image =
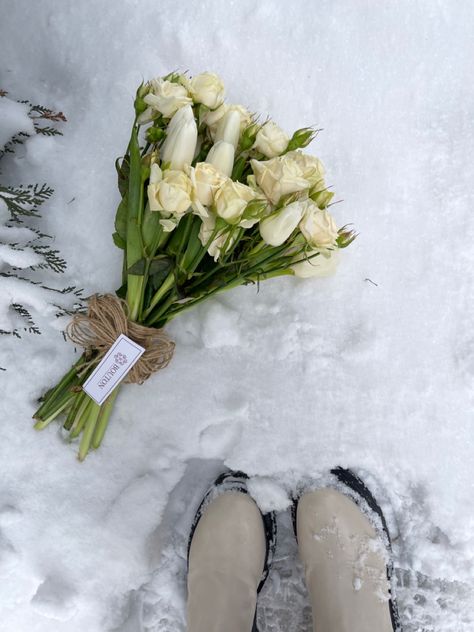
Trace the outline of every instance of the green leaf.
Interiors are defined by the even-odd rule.
[[[128,205],[128,198],[126,194],[118,206],[116,213],[115,220],[115,228],[116,232],[122,240],[126,240],[127,227]]]
[[[151,263],[149,269],[149,274],[152,275],[162,272],[164,270],[166,270],[166,274],[168,274],[172,267],[173,263],[172,259],[165,255],[161,255],[154,258]]]
[[[144,275],[146,267],[146,263],[147,263],[145,258],[141,258],[130,266],[127,270],[128,275],[142,276]]]
[[[154,255],[154,248],[156,248],[158,241],[162,234],[163,230],[160,223],[161,215],[159,211],[150,211],[148,204],[147,205],[144,212],[142,223],[142,234],[144,246],[150,256]]]
[[[120,236],[118,232],[114,232],[112,236],[115,245],[120,249],[124,250],[126,246],[126,241]]]
[[[122,160],[120,164],[120,158],[117,158],[115,165],[117,171],[118,179],[118,186],[121,196],[124,197],[128,190],[128,183],[130,167],[129,162],[129,158],[127,154]]]
[[[124,299],[126,299],[127,291],[127,284],[125,283],[115,292],[118,297]]]
[[[155,258],[152,262],[150,266],[149,273],[149,280],[150,284],[154,291],[160,288],[165,279],[166,279],[173,268],[173,261],[168,257],[164,256],[160,256]]]

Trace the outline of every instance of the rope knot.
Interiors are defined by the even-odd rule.
[[[151,328],[128,320],[128,306],[125,301],[112,294],[99,295],[95,294],[88,298],[87,314],[75,314],[66,329],[66,334],[70,341],[84,348],[86,356],[90,358],[82,368],[84,370],[99,362],[121,334],[125,335],[145,349],[145,351],[126,376],[124,382],[142,384],[154,373],[168,365],[173,356],[175,344],[162,329]]]

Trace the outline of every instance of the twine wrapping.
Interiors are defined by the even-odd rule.
[[[99,362],[120,335],[124,334],[146,350],[125,377],[124,382],[142,384],[154,373],[168,365],[174,353],[175,343],[169,339],[166,333],[160,329],[150,328],[128,320],[128,306],[125,301],[112,294],[101,295],[95,294],[88,298],[88,308],[86,314],[75,314],[66,329],[66,334],[70,341],[85,349],[86,357],[94,354],[93,358],[88,360],[81,368],[82,371]]]

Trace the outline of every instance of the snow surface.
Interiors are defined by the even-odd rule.
[[[13,136],[19,133],[25,133],[30,134],[34,133],[33,121],[28,116],[29,106],[15,101],[5,97],[0,99],[0,119],[1,123],[0,132],[0,150],[4,148],[5,144],[9,142]]]
[[[262,504],[283,509],[293,487],[303,478],[316,480],[335,464],[356,468],[367,480],[386,511],[393,537],[402,617],[407,631],[468,632],[474,627],[474,481],[472,417],[474,364],[473,306],[473,147],[474,83],[470,80],[474,46],[474,5],[468,0],[400,0],[376,3],[365,0],[276,1],[266,0],[212,1],[130,0],[114,1],[3,0],[0,86],[16,98],[26,98],[66,113],[65,137],[30,140],[15,160],[16,182],[46,181],[57,190],[48,207],[44,224],[70,265],[64,281],[91,292],[112,290],[120,284],[120,254],[110,239],[117,200],[114,160],[126,146],[131,122],[133,93],[139,81],[177,69],[218,71],[228,87],[228,99],[269,115],[289,131],[310,123],[325,128],[312,147],[327,167],[330,180],[343,203],[334,208],[339,224],[353,222],[360,234],[334,278],[310,281],[277,280],[239,289],[182,316],[168,328],[178,346],[171,366],[142,386],[124,388],[102,449],[81,465],[55,428],[35,434],[30,420],[37,397],[69,367],[75,353],[57,331],[57,324],[39,296],[32,296],[51,325],[42,335],[0,339],[1,397],[0,559],[2,632],[184,631],[186,538],[196,506],[210,481],[226,465],[255,475],[254,490]],[[262,598],[259,617],[262,631],[310,630],[311,617],[287,512],[279,514],[280,538],[275,566]],[[0,292],[9,292],[2,278]]]

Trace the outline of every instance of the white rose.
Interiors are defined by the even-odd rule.
[[[164,117],[169,118],[179,109],[186,105],[192,105],[192,99],[189,97],[188,92],[183,85],[168,81],[160,78],[161,79],[155,79],[150,82],[151,90],[143,99],[145,103],[161,113]]]
[[[181,170],[187,165],[191,164],[194,157],[197,141],[198,131],[191,106],[187,105],[176,112],[170,121],[167,128],[167,136],[161,148],[161,158],[163,163],[169,163],[171,168]]]
[[[256,196],[255,192],[249,187],[243,184],[227,179],[216,192],[214,200],[216,214],[231,224],[237,224],[240,220],[243,213],[248,203],[253,200]]]
[[[309,244],[316,248],[330,248],[336,246],[338,231],[337,225],[332,217],[326,209],[322,210],[318,208],[316,204],[309,199],[307,208],[303,217],[300,223],[300,229]]]
[[[192,185],[192,195],[193,207],[200,216],[207,216],[208,214],[205,208],[211,206],[214,202],[214,196],[216,192],[226,179],[226,178],[217,168],[210,164],[205,162],[195,164],[197,165],[193,168],[188,168],[188,172]]]
[[[267,157],[272,158],[281,154],[287,147],[289,142],[289,138],[283,130],[277,125],[272,120],[263,125],[256,135],[255,148]]]
[[[203,116],[201,120],[209,129],[212,138],[215,138],[219,125],[224,116],[230,111],[234,111],[239,114],[240,122],[240,134],[252,122],[252,118],[247,109],[240,105],[235,105],[223,104],[215,110],[206,112]]]
[[[317,277],[324,277],[329,276],[334,273],[339,262],[340,250],[328,251],[321,251],[316,249],[308,252],[297,257],[297,262],[290,267],[293,269],[295,276],[302,278]]]
[[[306,208],[305,201],[295,201],[277,212],[262,220],[259,225],[260,233],[264,242],[272,246],[280,246],[285,242],[297,227],[302,218]]]
[[[275,204],[279,201],[282,196],[291,193],[304,190],[310,187],[308,182],[303,176],[302,170],[295,161],[287,159],[285,154],[285,156],[273,158],[267,161],[263,161],[251,160],[251,164],[255,177],[257,183],[271,202]]]
[[[204,72],[192,78],[189,82],[189,91],[193,98],[194,102],[203,104],[212,110],[213,110],[222,104],[224,100],[225,91],[223,82],[217,74],[208,72]]]
[[[312,186],[319,184],[324,188],[324,180],[325,170],[323,164],[317,157],[304,153],[300,150],[290,151],[285,156],[287,160],[291,160],[300,168],[304,178],[308,181],[309,185]]]
[[[152,165],[152,177],[150,177],[150,183],[147,189],[150,210],[155,211],[163,211],[178,217],[178,219],[187,212],[191,205],[191,195],[192,189],[191,182],[188,176],[181,171],[173,170],[165,170],[160,180],[157,170]]]
[[[232,174],[234,159],[234,154],[235,152],[234,145],[228,142],[222,141],[217,141],[211,148],[206,158],[206,161],[214,166],[224,175],[229,176]]]

